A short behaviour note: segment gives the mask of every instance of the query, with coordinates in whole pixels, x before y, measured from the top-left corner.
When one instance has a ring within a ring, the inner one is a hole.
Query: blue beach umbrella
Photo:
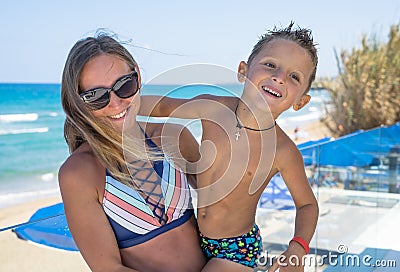
[[[263,208],[277,210],[290,210],[295,209],[294,203],[289,191],[281,176],[278,174],[272,178],[266,188],[262,194],[258,203],[258,208]]]
[[[333,166],[343,166],[341,167],[351,166],[362,167],[370,165],[379,158],[387,155],[394,146],[400,145],[400,123],[398,123],[389,127],[380,127],[366,131],[361,130],[345,136],[332,140],[324,138],[316,142],[306,142],[308,143],[298,145],[299,149],[303,156],[306,165]]]
[[[31,217],[28,222],[21,224],[13,229],[13,232],[21,239],[51,247],[71,251],[78,251],[78,250],[69,230],[64,212],[64,206],[62,202],[54,205],[42,208],[36,211]]]
[[[316,159],[316,155],[318,151],[318,148],[320,144],[330,141],[335,139],[330,137],[326,137],[318,140],[312,140],[302,143],[298,144],[297,146],[301,151],[305,165],[311,165],[315,164]]]

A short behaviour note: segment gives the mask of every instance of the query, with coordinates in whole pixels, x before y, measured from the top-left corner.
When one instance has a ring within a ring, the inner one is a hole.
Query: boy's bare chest
[[[228,180],[231,182],[238,182],[244,186],[248,186],[252,184],[256,184],[256,188],[266,181],[269,177],[274,160],[275,144],[275,133],[248,133],[243,129],[239,130],[234,126],[230,129],[225,129],[213,127],[210,133],[210,127],[205,127],[203,133],[201,153],[204,164],[202,165],[204,172],[200,175],[204,177],[199,180],[202,183],[203,178],[209,183]],[[240,132],[240,137],[237,139],[236,132]]]

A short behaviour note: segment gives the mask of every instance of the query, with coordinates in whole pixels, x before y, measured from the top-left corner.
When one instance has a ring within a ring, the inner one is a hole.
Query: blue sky
[[[400,2],[396,0],[371,1],[367,0],[305,1],[237,1],[233,0],[173,1],[136,1],[72,0],[66,1],[42,0],[6,0],[1,3],[0,16],[0,24],[2,28],[0,47],[0,82],[28,82],[59,83],[64,63],[69,50],[76,41],[99,28],[106,28],[114,31],[124,39],[132,39],[135,46],[128,48],[139,63],[145,84],[160,73],[182,65],[196,63],[208,63],[223,66],[235,71],[239,62],[246,59],[260,35],[275,25],[286,26],[292,20],[298,25],[312,29],[314,38],[318,45],[320,59],[317,76],[335,76],[337,72],[334,50],[349,50],[360,45],[362,34],[377,35],[379,39],[385,40],[389,32],[389,26],[400,22]],[[155,51],[150,51],[142,48],[149,48]]]

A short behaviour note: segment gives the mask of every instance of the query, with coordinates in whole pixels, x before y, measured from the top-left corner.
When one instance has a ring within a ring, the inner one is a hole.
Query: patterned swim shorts
[[[253,268],[257,266],[256,261],[262,251],[262,241],[259,228],[255,223],[253,228],[247,233],[237,237],[228,238],[214,239],[208,238],[201,234],[200,233],[201,241],[201,248],[207,259],[216,258],[224,259],[232,261]]]

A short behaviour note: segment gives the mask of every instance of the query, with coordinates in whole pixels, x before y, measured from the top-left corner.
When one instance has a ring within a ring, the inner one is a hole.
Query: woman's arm
[[[115,236],[100,202],[98,190],[99,184],[99,180],[105,180],[105,170],[90,153],[80,153],[71,156],[63,165],[60,169],[59,174],[59,183],[65,209],[66,216],[71,233],[82,255],[92,271],[137,271],[123,266]]]

